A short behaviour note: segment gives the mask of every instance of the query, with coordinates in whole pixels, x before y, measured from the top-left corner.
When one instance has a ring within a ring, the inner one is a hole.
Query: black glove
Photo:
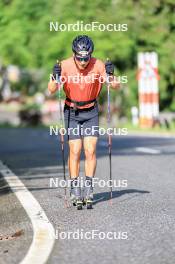
[[[53,76],[55,80],[59,79],[61,75],[61,64],[58,64],[58,63],[54,65],[53,70]]]
[[[113,75],[114,73],[114,66],[112,62],[111,61],[107,61],[105,64],[106,73],[109,75]]]

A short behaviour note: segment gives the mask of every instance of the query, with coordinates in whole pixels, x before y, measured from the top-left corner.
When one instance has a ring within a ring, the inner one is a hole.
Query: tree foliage
[[[78,34],[87,34],[94,40],[95,46],[94,56],[104,60],[108,57],[113,61],[116,67],[116,73],[119,75],[128,75],[128,83],[126,89],[122,94],[125,106],[124,113],[132,105],[137,105],[137,82],[135,77],[137,69],[137,53],[140,51],[157,51],[159,58],[159,70],[161,78],[160,83],[160,104],[161,110],[168,110],[175,111],[175,26],[175,4],[174,0],[154,0],[150,1],[142,0],[88,0],[90,1],[72,0],[32,0],[28,1],[16,0],[0,0],[0,56],[4,64],[15,64],[28,70],[41,69],[45,72],[44,81],[40,87],[41,90],[45,88],[54,63],[58,58],[63,59],[72,55],[71,44],[73,38]],[[65,31],[61,32],[49,31],[49,21],[67,24],[74,23],[79,20],[85,24],[94,21],[106,24],[128,24],[128,30],[124,32],[111,32],[103,31],[81,32]],[[114,99],[116,95],[113,95]]]

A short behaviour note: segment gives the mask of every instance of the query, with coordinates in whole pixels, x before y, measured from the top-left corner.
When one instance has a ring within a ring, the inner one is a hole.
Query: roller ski
[[[93,209],[93,193],[92,178],[90,177],[86,177],[84,189],[84,196],[83,203],[86,207],[88,209]]]
[[[73,206],[76,206],[77,210],[82,210],[83,206],[83,202],[81,196],[81,191],[80,184],[79,180],[75,179],[71,181],[71,185],[70,198],[72,202]]]

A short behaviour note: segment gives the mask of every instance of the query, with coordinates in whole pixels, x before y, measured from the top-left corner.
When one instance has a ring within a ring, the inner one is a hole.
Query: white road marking
[[[16,175],[6,166],[0,160],[0,172],[4,178],[7,182],[11,189],[15,194],[24,208],[30,219],[32,223],[33,227],[33,240],[28,251],[26,255],[20,264],[25,264],[38,263],[42,264],[46,263],[53,248],[55,240],[55,234],[54,229],[52,225],[49,221],[44,211],[38,202]]]
[[[162,152],[159,150],[154,149],[150,148],[142,147],[138,147],[134,149],[138,152],[139,152],[151,154],[159,154]]]

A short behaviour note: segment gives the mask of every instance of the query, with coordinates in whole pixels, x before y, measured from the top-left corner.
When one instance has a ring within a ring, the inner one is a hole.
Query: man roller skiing
[[[111,88],[115,89],[119,88],[119,83],[114,75],[114,65],[109,60],[105,64],[100,60],[92,57],[94,46],[93,42],[90,37],[84,35],[78,36],[73,40],[72,46],[73,56],[61,62],[61,64],[56,64],[53,69],[53,75],[65,80],[64,81],[63,88],[66,95],[64,110],[64,114],[65,128],[68,133],[69,154],[68,161],[69,172],[71,180],[71,198],[74,204],[76,204],[78,209],[82,208],[83,201],[85,202],[88,208],[92,208],[93,198],[93,178],[95,174],[96,166],[96,147],[99,135],[98,127],[99,125],[99,114],[97,100],[101,90],[102,86],[106,79],[107,74],[110,76],[110,84]],[[85,177],[84,192],[82,196],[79,178],[80,158],[82,147],[84,147],[85,159]],[[53,80],[49,82],[48,88],[51,93],[55,93],[58,89],[57,81]],[[78,133],[74,133],[76,127],[76,130],[78,127]]]

